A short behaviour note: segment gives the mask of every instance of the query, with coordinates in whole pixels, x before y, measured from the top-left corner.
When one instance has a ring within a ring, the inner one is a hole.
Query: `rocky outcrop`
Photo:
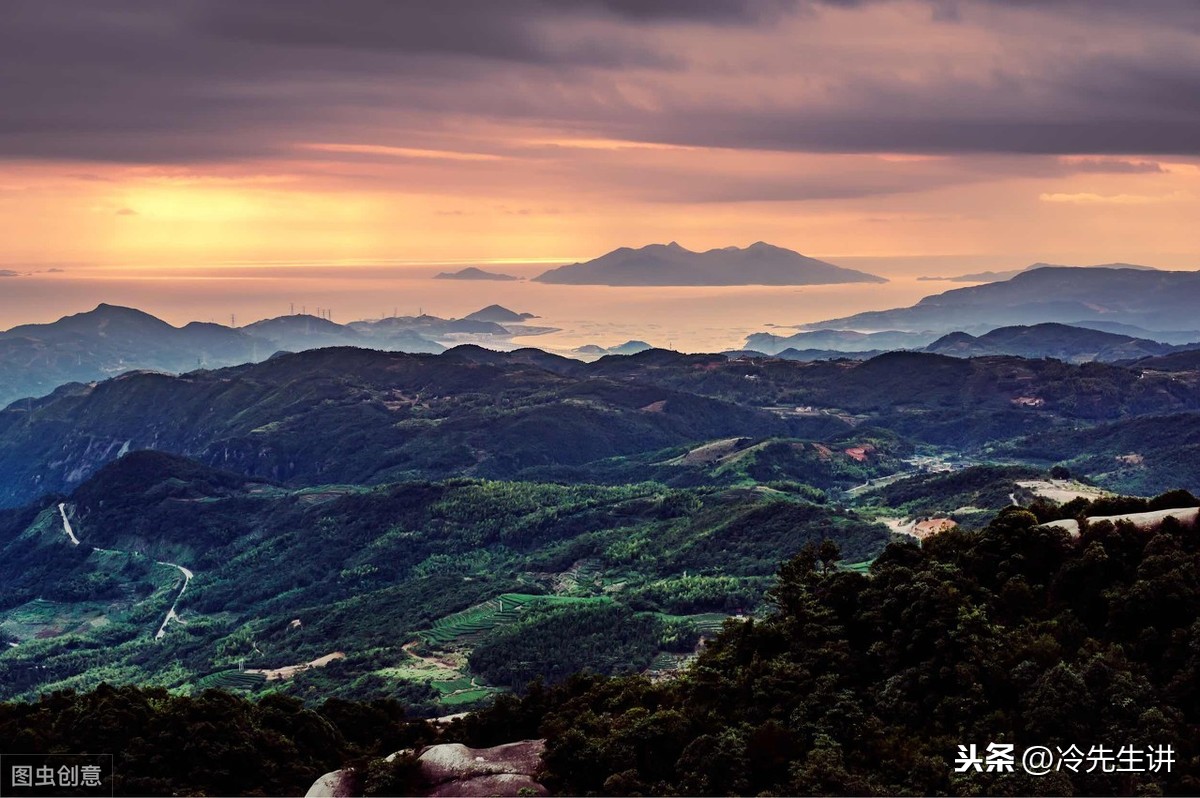
[[[456,743],[429,746],[421,750],[417,758],[423,781],[429,786],[424,795],[447,798],[458,796],[489,796],[548,795],[548,790],[536,780],[542,764],[546,741],[538,739],[516,742],[489,748],[475,749]],[[358,794],[358,786],[352,770],[344,769],[326,774],[316,781],[306,794],[306,798],[348,798]]]
[[[423,777],[433,787],[429,794],[433,796],[514,796],[526,794],[547,795],[547,790],[536,780],[545,748],[545,740],[529,740],[483,749],[475,749],[459,744],[444,744],[427,747],[418,757]]]
[[[309,788],[304,798],[350,798],[356,794],[354,774],[351,769],[343,769],[324,774]]]

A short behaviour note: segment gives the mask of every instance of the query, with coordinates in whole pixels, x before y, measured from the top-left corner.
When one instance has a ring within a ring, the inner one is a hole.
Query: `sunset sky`
[[[648,0],[365,2],[204,0],[64,3],[5,2],[0,30],[0,273],[105,264],[131,268],[234,261],[402,260],[415,262],[586,259],[618,246],[677,240],[694,249],[767,240],[815,256],[994,255],[1016,267],[1037,259],[1082,263],[1120,260],[1200,268],[1195,220],[1200,217],[1200,4],[1190,0],[827,0]]]

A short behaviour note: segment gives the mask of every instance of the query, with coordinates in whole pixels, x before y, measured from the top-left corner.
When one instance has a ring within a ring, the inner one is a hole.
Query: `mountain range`
[[[1013,355],[1028,358],[1054,358],[1074,363],[1097,361],[1112,362],[1134,360],[1168,354],[1176,351],[1176,347],[1154,341],[1056,323],[1044,323],[1035,325],[997,328],[978,337],[962,332],[954,332],[942,337],[925,347],[923,351],[959,357],[977,357],[993,355]]]
[[[366,483],[459,475],[505,478],[585,473],[600,461],[723,436],[844,435],[863,423],[881,425],[930,443],[965,445],[1056,425],[1200,409],[1196,374],[1004,357],[967,360],[926,353],[891,352],[863,362],[739,361],[719,355],[686,355],[660,350],[583,362],[530,349],[504,353],[462,345],[437,356],[334,347],[278,356],[265,362],[183,375],[133,373],[93,385],[70,384],[41,399],[17,403],[0,412],[0,506],[18,504],[46,493],[67,491],[124,452],[153,448],[197,459],[206,465],[293,484]]]
[[[911,332],[985,332],[996,327],[1056,322],[1069,324],[1085,320],[1134,325],[1149,330],[1189,330],[1196,327],[1196,307],[1200,305],[1200,272],[1188,271],[1171,272],[1133,268],[1106,268],[1043,267],[1021,273],[1008,280],[951,290],[924,298],[909,308],[867,312],[805,325],[809,329],[850,329],[862,331],[896,330]]]
[[[819,330],[782,337],[766,333],[753,334],[747,338],[745,349],[733,354],[744,356],[767,355],[784,359],[810,361],[845,357],[862,360],[890,351],[907,350],[967,358],[1000,355],[1028,358],[1054,358],[1073,363],[1134,361],[1200,348],[1200,343],[1176,346],[1145,338],[1059,323],[1044,323],[1035,325],[1019,325],[997,328],[978,336],[958,331],[934,338],[933,334],[890,331],[875,333],[860,333],[848,330]]]
[[[672,241],[668,244],[653,244],[636,249],[622,247],[593,260],[552,269],[534,278],[536,282],[559,284],[627,286],[810,285],[865,282],[876,283],[887,282],[884,278],[817,260],[787,249],[760,242],[741,248],[733,246],[695,253]]]
[[[52,323],[21,325],[0,333],[0,407],[21,398],[42,396],[67,383],[100,381],[128,371],[145,370],[175,373],[261,361],[280,351],[298,351],[331,346],[358,346],[390,351],[437,353],[447,348],[437,340],[508,340],[515,331],[526,336],[551,330],[524,325],[533,314],[518,314],[494,304],[462,319],[443,319],[427,315],[338,324],[312,315],[293,315],[259,321],[239,328],[195,321],[179,328],[137,309],[101,304],[91,311],[68,316]],[[511,330],[500,322],[521,324]]]
[[[857,584],[871,561],[900,563],[933,546],[884,548],[892,533],[879,521],[935,513],[966,528],[998,510],[1029,520],[1017,480],[1040,479],[1052,464],[1111,489],[1200,488],[1200,368],[1145,366],[1175,353],[1121,365],[995,355],[967,359],[924,352],[890,352],[867,359],[813,362],[685,354],[658,349],[583,362],[530,348],[505,353],[463,344],[436,355],[335,347],[275,355],[266,361],[177,375],[135,371],[93,384],[74,383],[0,411],[0,698],[24,700],[111,684],[150,683],[193,697],[215,687],[266,698],[261,705],[301,716],[304,703],[344,709],[343,699],[401,701],[410,717],[463,712],[539,678],[555,684],[584,669],[596,674],[671,673],[695,655],[700,638],[741,627],[729,617],[759,616],[779,562],[823,544],[828,571]],[[1034,339],[1078,336],[1081,330],[1035,330]],[[399,705],[378,704],[375,714],[400,716]],[[974,539],[968,530],[945,540]]]
[[[932,276],[919,277],[918,280],[925,281],[941,281],[979,283],[996,282],[1010,279],[1021,273],[1047,267],[1062,268],[1123,268],[1154,271],[1154,267],[1123,263],[1113,263],[1079,267],[1070,267],[1054,264],[1039,262],[1020,269],[1001,271],[988,271],[948,277]]]

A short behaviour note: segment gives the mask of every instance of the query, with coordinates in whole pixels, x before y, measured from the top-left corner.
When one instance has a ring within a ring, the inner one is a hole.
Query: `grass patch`
[[[440,700],[443,705],[451,706],[475,703],[488,697],[497,691],[486,688],[479,688],[444,697]]]

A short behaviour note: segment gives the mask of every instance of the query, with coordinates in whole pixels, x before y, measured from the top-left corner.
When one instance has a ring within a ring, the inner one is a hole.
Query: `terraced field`
[[[606,597],[577,597],[506,593],[481,604],[439,619],[431,629],[418,634],[427,643],[438,645],[457,644],[468,644],[476,642],[485,634],[499,626],[515,621],[525,606],[535,602],[565,604],[570,603],[607,602],[612,600]]]
[[[652,659],[648,669],[651,672],[668,672],[680,669],[685,662],[690,658],[689,655],[675,654],[667,652],[660,652]]]
[[[253,691],[265,684],[266,680],[263,675],[239,671],[234,669],[209,674],[196,681],[196,687],[200,690],[214,688],[229,690],[242,690]]]
[[[419,633],[427,643],[438,644],[446,644],[454,642],[473,642],[484,634],[500,625],[515,621],[521,609],[532,600],[541,597],[523,594],[503,594],[496,598],[454,614],[439,619],[430,630]]]
[[[705,613],[696,615],[684,616],[684,618],[692,623],[701,634],[715,634],[720,631],[725,621],[729,616],[719,613]]]
[[[587,559],[579,561],[563,574],[563,585],[571,591],[593,588],[601,572],[601,566],[598,560]]]
[[[706,613],[691,615],[674,615],[663,613],[655,613],[665,621],[685,622],[689,623],[703,635],[713,635],[721,630],[725,620],[731,616],[720,613]]]

